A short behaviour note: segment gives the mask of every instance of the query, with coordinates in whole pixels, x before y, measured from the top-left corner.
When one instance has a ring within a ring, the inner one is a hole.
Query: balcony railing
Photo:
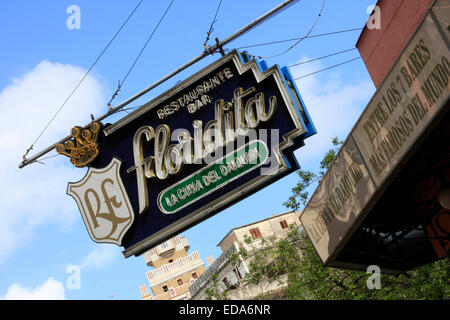
[[[183,249],[187,251],[189,250],[190,246],[186,238],[187,237],[182,237],[176,236],[155,247],[150,249],[144,253],[144,257],[145,261],[148,266],[152,266],[154,261],[163,257],[168,257],[176,251]]]
[[[218,257],[218,259],[214,261],[212,265],[210,265],[208,269],[200,276],[190,288],[190,293],[193,297],[211,278],[215,273],[217,273],[226,266],[230,262],[230,258],[232,254],[238,252],[237,244],[233,243],[229,248]]]
[[[151,270],[146,273],[151,287],[162,282],[185,272],[190,269],[193,269],[203,264],[197,250],[189,255],[179,258],[173,262],[162,266],[156,269]]]
[[[189,299],[190,295],[189,288],[192,283],[193,282],[188,282],[180,286],[173,288],[169,288],[168,292],[164,292],[156,296],[152,297],[152,300],[169,300],[173,299],[174,300],[180,299],[184,298],[179,296],[187,293],[187,297],[185,298]]]

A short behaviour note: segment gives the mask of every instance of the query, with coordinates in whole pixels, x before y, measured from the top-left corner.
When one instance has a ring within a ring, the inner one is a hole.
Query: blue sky
[[[142,257],[123,258],[119,246],[93,243],[89,236],[73,199],[66,195],[67,182],[80,180],[87,170],[73,168],[65,157],[55,157],[19,170],[17,166],[26,150],[34,140],[139,1],[73,0],[3,1],[0,5],[0,110],[3,120],[0,129],[0,146],[3,150],[0,164],[0,298],[129,299],[140,299],[139,284],[148,284],[145,274],[148,269]],[[91,113],[98,116],[106,112],[106,104],[166,8],[170,0],[156,1],[145,0],[76,93],[34,147],[32,154],[65,136],[74,125],[83,125],[89,122]],[[306,141],[306,146],[295,152],[302,168],[316,169],[333,136],[345,138],[375,90],[361,59],[297,81],[298,87],[319,133]],[[133,70],[113,105],[120,103],[201,53],[207,32],[219,2],[215,0],[175,0],[169,12]],[[207,255],[220,256],[220,250],[216,245],[231,228],[287,211],[282,204],[290,195],[290,191],[297,181],[296,175],[292,174],[183,233],[191,244],[191,251],[198,250],[205,263]],[[322,4],[322,0],[301,0],[288,9],[225,47],[231,49],[254,44],[300,37],[306,34],[315,20]],[[375,0],[328,0],[311,35],[363,27],[368,17],[367,8]],[[216,37],[223,39],[279,4],[282,0],[223,0],[210,42]],[[267,60],[268,64],[288,65],[354,47],[361,31],[354,31],[331,36],[306,39],[286,54]],[[353,51],[290,69],[295,78],[358,56],[358,51]],[[218,58],[216,54],[189,68],[135,102],[132,106],[145,102]],[[284,51],[291,43],[250,48],[249,53],[259,56],[269,56]],[[77,5],[81,11],[80,29],[67,29],[66,22],[70,15],[65,10],[71,5]],[[80,268],[80,288],[71,288],[67,267],[74,264]],[[107,121],[114,122],[126,113],[120,113]]]

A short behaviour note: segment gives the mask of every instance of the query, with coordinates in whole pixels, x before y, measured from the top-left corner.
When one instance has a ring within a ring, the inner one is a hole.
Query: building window
[[[169,245],[169,244],[167,241],[162,243],[161,242],[160,246],[163,250],[164,249],[168,247]]]
[[[288,224],[286,220],[284,220],[280,222],[280,224],[282,228],[283,229],[284,229],[288,228]]]
[[[192,275],[193,279],[197,279],[198,277],[196,272],[192,273]]]
[[[178,279],[177,282],[180,287],[183,283],[182,279]]]
[[[250,229],[250,233],[253,239],[256,239],[261,238],[261,234],[259,228],[253,228],[255,229]]]
[[[222,280],[226,288],[230,288],[231,286],[231,284],[227,278],[226,277]]]
[[[168,289],[167,285],[165,285],[162,287],[165,293],[166,291],[167,293]]]

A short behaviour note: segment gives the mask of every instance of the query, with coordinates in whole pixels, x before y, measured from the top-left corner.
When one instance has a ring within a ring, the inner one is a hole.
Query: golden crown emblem
[[[97,141],[100,128],[100,123],[96,122],[93,122],[89,125],[89,129],[84,129],[77,126],[72,128],[71,133],[72,139],[67,141],[63,144],[58,144],[55,148],[57,153],[65,155],[69,157],[74,166],[79,167],[83,167],[94,160],[99,153]]]

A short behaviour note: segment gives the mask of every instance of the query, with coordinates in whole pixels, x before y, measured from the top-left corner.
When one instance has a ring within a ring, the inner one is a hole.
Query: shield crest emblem
[[[114,157],[109,165],[102,169],[90,168],[84,178],[78,182],[74,183],[68,183],[67,194],[74,198],[78,206],[89,234],[93,241],[101,243],[113,243],[120,246],[124,235],[131,226],[134,220],[134,212],[120,176],[120,171],[121,161]]]

